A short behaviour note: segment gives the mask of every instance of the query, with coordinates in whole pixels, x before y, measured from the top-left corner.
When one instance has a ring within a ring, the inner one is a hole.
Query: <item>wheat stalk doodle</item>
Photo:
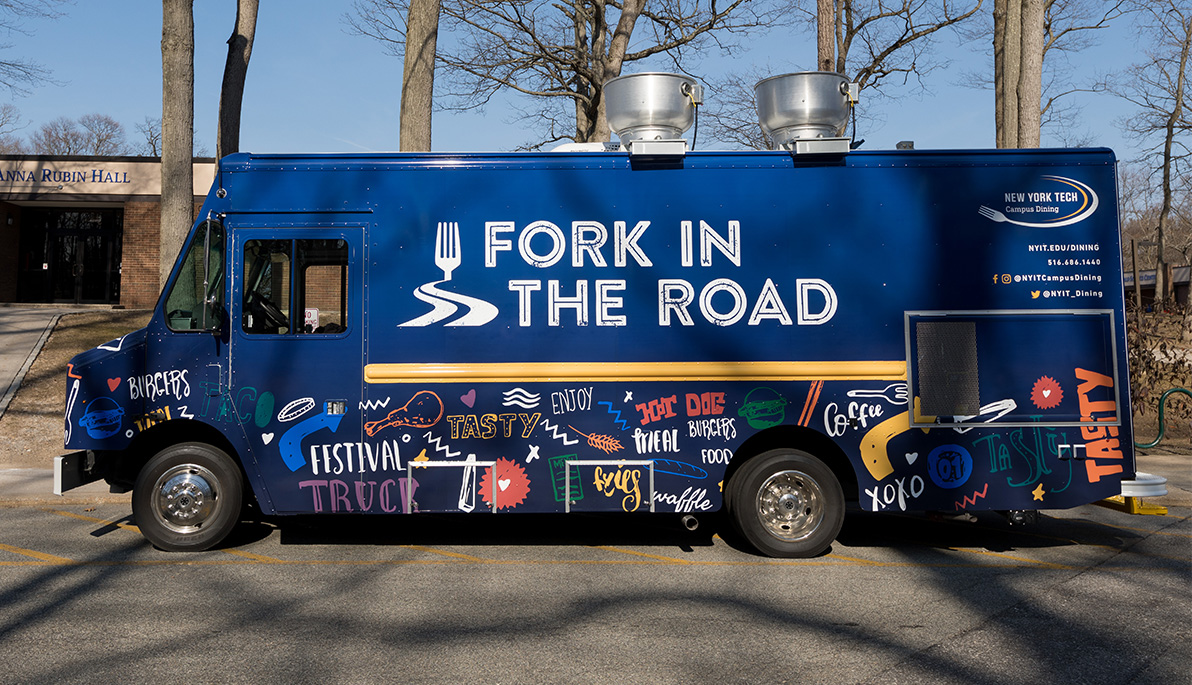
[[[568,425],[569,428],[587,439],[589,445],[609,454],[616,451],[623,449],[622,444],[615,438],[611,436],[595,434],[589,435],[577,430],[572,426]]]

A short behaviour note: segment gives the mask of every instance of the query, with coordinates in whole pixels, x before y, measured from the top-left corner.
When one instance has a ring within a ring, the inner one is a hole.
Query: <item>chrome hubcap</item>
[[[189,533],[197,531],[214,513],[218,505],[219,495],[212,484],[217,480],[207,468],[193,464],[185,464],[169,469],[157,481],[154,488],[154,514],[164,526],[177,533]]]
[[[823,493],[818,483],[804,472],[788,470],[774,473],[759,488],[756,501],[760,522],[771,535],[785,541],[796,541],[807,537],[818,528],[824,517]]]

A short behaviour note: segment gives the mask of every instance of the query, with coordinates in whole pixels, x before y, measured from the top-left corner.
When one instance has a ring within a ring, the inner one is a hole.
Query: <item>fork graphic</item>
[[[905,383],[892,383],[882,390],[852,390],[847,393],[848,396],[854,398],[883,398],[892,404],[897,405],[906,404],[909,397],[907,386]]]
[[[1001,212],[985,206],[980,206],[978,211],[981,216],[996,222],[1004,222],[1008,221],[1007,217]]]
[[[435,263],[444,273],[444,281],[451,280],[452,271],[461,265],[460,240],[458,222],[438,222],[437,226],[435,256]]]

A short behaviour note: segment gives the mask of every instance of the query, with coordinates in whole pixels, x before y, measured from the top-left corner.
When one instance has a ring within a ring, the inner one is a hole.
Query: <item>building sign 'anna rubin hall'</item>
[[[143,157],[84,157],[0,155],[0,302],[41,303],[108,304],[136,308],[152,307],[158,292],[158,252],[161,182],[160,159]],[[215,166],[211,159],[195,160],[193,193],[198,204],[212,184]]]

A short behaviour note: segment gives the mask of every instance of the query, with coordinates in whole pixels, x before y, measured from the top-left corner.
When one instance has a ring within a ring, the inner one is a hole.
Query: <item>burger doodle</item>
[[[116,434],[120,429],[122,422],[122,417],[125,412],[123,408],[117,405],[115,401],[107,397],[99,397],[93,401],[79,420],[79,425],[86,430],[89,437],[96,439],[108,438]]]
[[[758,387],[748,393],[742,406],[738,411],[738,415],[745,418],[751,427],[758,429],[768,428],[782,423],[785,418],[785,407],[788,401],[772,389],[767,387]]]

